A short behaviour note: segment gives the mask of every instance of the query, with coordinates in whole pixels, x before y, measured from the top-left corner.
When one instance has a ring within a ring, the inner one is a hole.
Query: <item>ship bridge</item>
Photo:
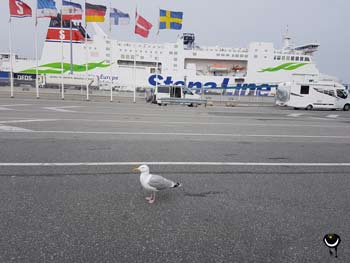
[[[320,45],[316,43],[313,43],[309,44],[303,45],[295,47],[294,46],[294,50],[302,52],[306,55],[313,55],[313,53],[317,51],[319,46],[320,46]]]

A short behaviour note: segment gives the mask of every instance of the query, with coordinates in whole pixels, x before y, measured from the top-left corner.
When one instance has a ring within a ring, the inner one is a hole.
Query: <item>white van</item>
[[[182,86],[175,86],[162,85],[155,87],[155,88],[153,96],[153,103],[157,103],[159,105],[166,105],[169,103],[177,103],[186,104],[192,106],[194,106],[202,104],[206,102],[205,100],[201,100],[201,96],[192,92],[189,88]]]
[[[317,82],[291,82],[283,83],[279,84],[277,89],[276,96],[276,104],[282,106],[286,106],[293,107],[296,109],[302,108],[307,110],[318,109],[341,109],[345,111],[350,111],[350,102],[349,93],[347,89],[342,85],[334,81],[319,81]]]

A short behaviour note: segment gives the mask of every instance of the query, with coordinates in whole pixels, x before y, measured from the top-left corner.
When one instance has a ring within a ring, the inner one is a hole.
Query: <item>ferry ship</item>
[[[69,21],[63,21],[63,28],[59,16],[51,19],[42,51],[42,55],[38,63],[38,74],[71,74],[84,76],[87,69],[87,76],[97,76],[102,86],[131,90],[135,87],[140,88],[147,88],[159,85],[185,85],[190,88],[203,91],[209,89],[225,89],[233,95],[274,96],[278,83],[290,81],[294,75],[307,75],[317,79],[321,76],[313,59],[313,54],[318,50],[319,44],[314,43],[298,46],[292,45],[290,35],[284,35],[284,47],[276,50],[273,43],[265,42],[253,42],[246,48],[224,47],[215,46],[211,47],[197,46],[194,33],[185,33],[173,43],[142,43],[113,40],[95,23],[88,24],[93,26],[95,33],[91,38],[80,23],[73,23],[71,30]],[[36,74],[36,61],[14,59],[13,66],[15,72],[25,74]],[[8,68],[3,60],[1,69]],[[62,71],[62,57],[64,62]]]

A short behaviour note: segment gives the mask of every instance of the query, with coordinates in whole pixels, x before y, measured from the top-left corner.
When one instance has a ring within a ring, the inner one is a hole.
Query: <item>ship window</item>
[[[291,56],[291,60],[294,61],[294,56]]]
[[[221,54],[221,56],[225,56],[225,54]]]
[[[106,57],[110,57],[110,54],[106,53]]]
[[[265,59],[267,59],[267,56],[264,56]]]
[[[266,50],[265,48],[265,52],[268,52],[267,48]]]
[[[309,94],[309,86],[303,85],[302,85],[300,89],[300,94]]]
[[[195,52],[193,52],[193,56],[196,56],[198,54]]]
[[[248,55],[246,53],[245,58],[248,58]]]
[[[280,60],[281,58],[281,56],[277,56],[277,60]]]
[[[174,45],[174,48],[178,48],[178,45]]]
[[[230,56],[230,54],[226,54],[226,56]]]
[[[177,58],[174,58],[174,61],[177,61]]]
[[[285,60],[285,56],[282,56],[282,60]]]
[[[168,53],[171,55],[174,53],[171,51]]]
[[[134,59],[135,58],[134,55],[129,56],[132,58],[130,59]]]
[[[304,57],[300,57],[300,61],[304,61]]]
[[[299,57],[298,56],[294,59],[297,61],[299,61]]]
[[[239,54],[235,54],[235,57],[239,57]]]
[[[144,59],[144,56],[141,56],[140,59]]]
[[[126,55],[126,59],[129,59],[129,55]]]
[[[240,53],[240,57],[243,57],[245,55],[241,54]]]
[[[274,60],[276,60],[276,56],[274,56]]]
[[[125,55],[121,55],[121,58],[124,59],[125,57]]]
[[[254,55],[254,58],[258,58],[258,55]]]
[[[310,61],[310,58],[309,57],[305,57],[305,61]]]
[[[174,55],[177,55],[179,53],[175,51],[174,50]]]
[[[172,65],[175,67],[177,67],[177,64]]]
[[[220,56],[219,52],[218,54],[217,52],[216,56]]]

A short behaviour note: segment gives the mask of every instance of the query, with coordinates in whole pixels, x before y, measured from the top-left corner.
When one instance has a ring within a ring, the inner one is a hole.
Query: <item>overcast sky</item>
[[[184,12],[183,27],[182,32],[173,30],[162,30],[158,42],[174,42],[178,34],[185,32],[195,32],[197,45],[204,46],[246,47],[250,42],[255,41],[273,42],[278,49],[282,46],[282,37],[288,24],[290,33],[296,45],[303,44],[317,41],[321,46],[315,57],[318,68],[323,73],[335,76],[344,81],[350,83],[350,0],[295,0],[291,1],[275,0],[145,0],[111,0],[112,6],[130,14],[132,18],[131,24],[127,26],[113,27],[112,34],[115,39],[130,41],[136,41],[155,42],[156,27],[151,33],[149,39],[145,40],[133,34],[133,18],[136,5],[140,14],[141,14],[157,27],[159,15],[159,8]],[[13,48],[16,53],[23,56],[34,58],[34,18],[14,18],[12,23],[13,31]],[[9,48],[8,41],[8,0],[0,0],[0,52],[8,52]],[[38,27],[40,48],[45,38],[49,19],[40,19]],[[109,6],[109,0],[89,0],[88,2],[94,4],[103,4]],[[35,10],[36,0],[23,0],[28,4]],[[60,7],[61,0],[56,0],[56,6]],[[84,0],[73,0],[83,5]],[[107,23],[103,27],[108,28]]]

